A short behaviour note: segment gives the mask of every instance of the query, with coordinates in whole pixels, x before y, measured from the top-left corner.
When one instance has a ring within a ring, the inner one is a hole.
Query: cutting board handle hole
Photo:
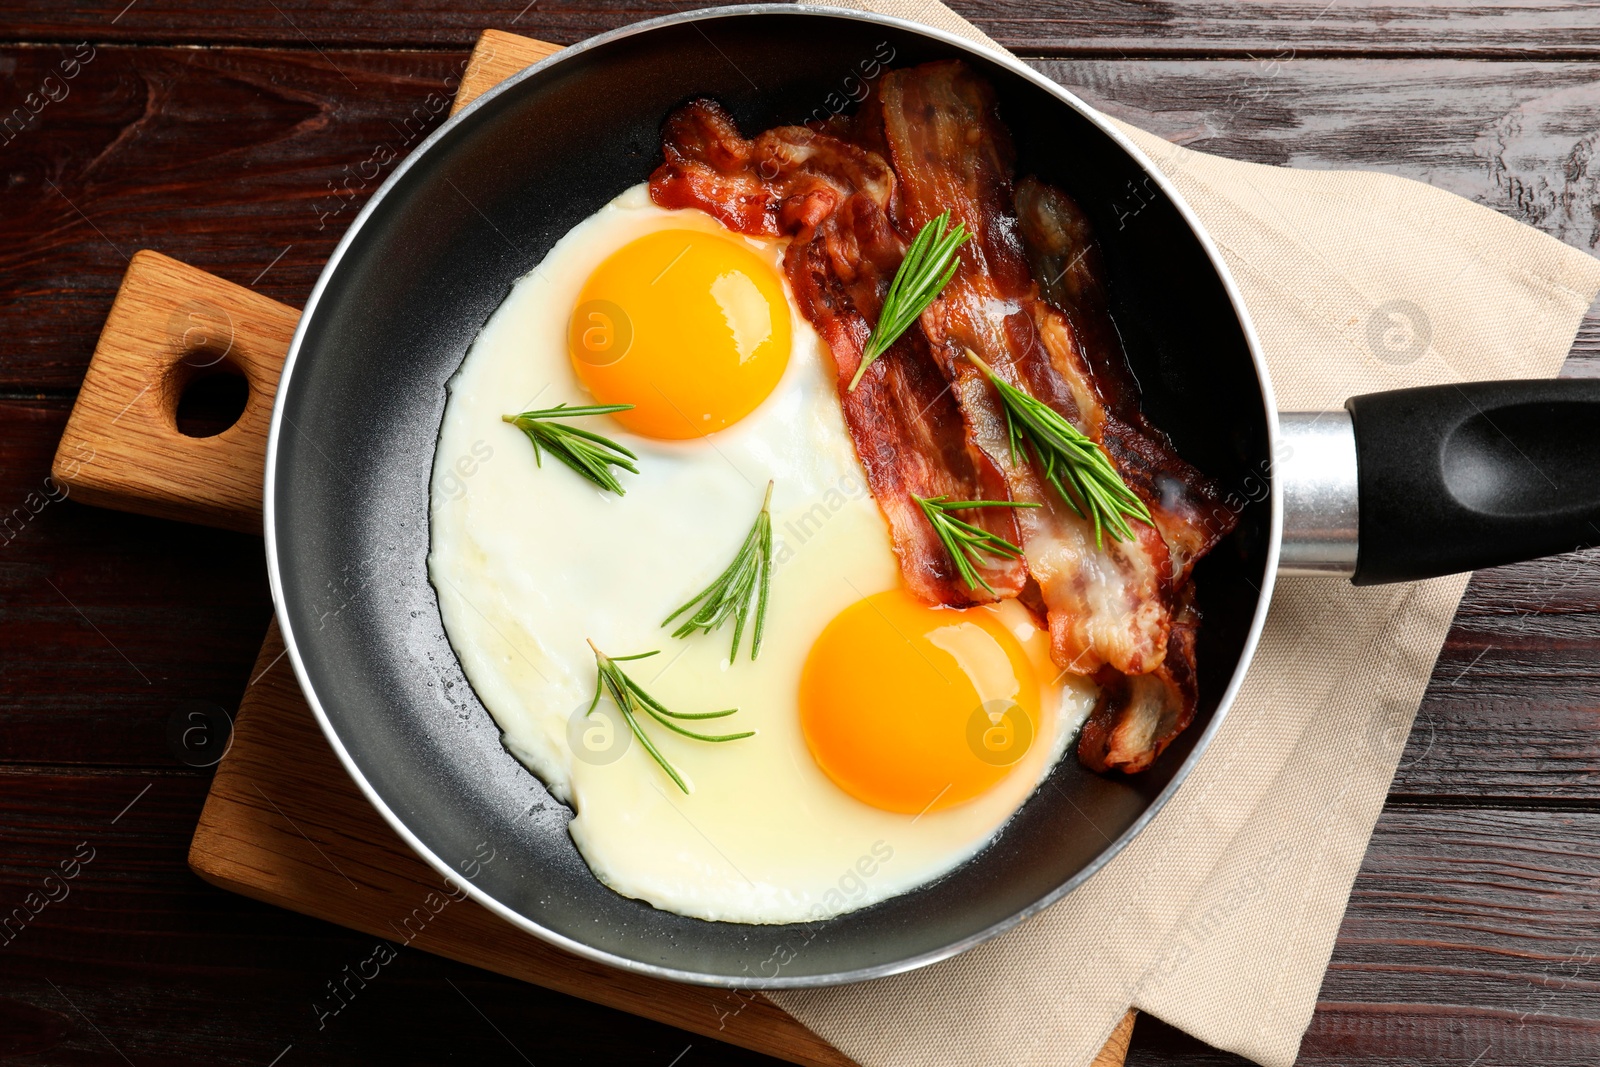
[[[242,369],[231,358],[201,349],[188,353],[173,369],[174,420],[179,433],[192,438],[212,437],[222,433],[236,424],[247,406],[250,394],[249,383]]]

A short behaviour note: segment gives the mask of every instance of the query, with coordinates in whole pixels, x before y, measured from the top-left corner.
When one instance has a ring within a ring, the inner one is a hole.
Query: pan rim
[[[1263,630],[1276,579],[1282,532],[1282,484],[1269,470],[1269,534],[1260,596],[1235,667],[1211,718],[1175,775],[1132,824],[1080,871],[1029,907],[948,945],[894,961],[825,974],[754,979],[692,971],[634,960],[589,945],[543,926],[464,879],[416,835],[371,784],[341,738],[315,690],[301,654],[285,595],[276,532],[277,461],[291,379],[310,323],[346,252],[384,199],[417,161],[479,108],[526,79],[597,47],[671,25],[762,15],[794,15],[851,19],[923,36],[997,64],[1048,93],[1101,130],[1163,190],[1203,249],[1229,300],[1253,364],[1263,405],[1269,457],[1276,455],[1281,433],[1271,380],[1255,327],[1236,283],[1217,245],[1174,184],[1114,122],[1006,51],[992,49],[945,30],[893,16],[816,4],[760,3],[680,12],[623,26],[566,47],[495,85],[447,120],[399,163],[359,212],[331,254],[301,312],[279,380],[269,429],[264,483],[263,532],[270,590],[286,654],[310,709],[339,760],[368,801],[413,852],[492,914],[564,951],[624,971],[693,985],[741,989],[787,989],[829,987],[891,976],[948,959],[1001,934],[1062,899],[1113,860],[1155,818],[1190,775],[1225,720],[1242,685]]]

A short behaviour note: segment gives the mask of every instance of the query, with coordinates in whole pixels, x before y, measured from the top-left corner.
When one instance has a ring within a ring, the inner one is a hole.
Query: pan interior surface
[[[707,984],[771,986],[816,984],[867,977],[949,954],[1037,907],[1092,871],[1178,776],[1212,720],[1247,646],[1269,557],[1270,509],[1263,489],[1269,418],[1245,334],[1221,278],[1183,216],[1110,135],[1013,69],[908,29],[828,14],[770,11],[668,23],[580,50],[479,103],[387,185],[323,281],[281,390],[271,514],[281,613],[315,705],[373,795],[425,850],[514,921],[595,958]],[[500,745],[499,731],[466,682],[446,638],[427,571],[429,479],[449,380],[490,313],[563,234],[656,166],[660,123],[671,108],[698,94],[720,99],[747,132],[824,116],[872,83],[862,76],[889,55],[893,67],[961,54],[995,84],[1025,172],[1065,187],[1091,212],[1107,256],[1116,313],[1152,419],[1170,433],[1184,456],[1244,499],[1239,530],[1202,563],[1196,578],[1202,614],[1198,719],[1148,772],[1130,778],[1089,774],[1069,755],[984,852],[936,883],[851,914],[802,926],[755,926],[688,919],[618,895],[594,879],[565,830],[570,813]]]

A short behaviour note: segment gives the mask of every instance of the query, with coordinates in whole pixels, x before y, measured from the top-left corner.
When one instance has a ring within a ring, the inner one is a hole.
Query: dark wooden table
[[[49,459],[129,254],[151,247],[298,306],[392,151],[402,154],[437,117],[478,29],[490,25],[560,42],[675,9],[675,2],[512,0],[497,8],[467,0],[110,0],[97,4],[7,0],[0,23],[0,754],[0,919],[31,899],[42,910],[0,934],[0,1059],[30,1064],[518,1063],[753,1064],[761,1057],[418,953],[406,953],[322,1029],[312,1006],[344,967],[367,957],[370,939],[211,889],[186,870],[185,851],[209,778],[170,736],[191,709],[236,705],[270,613],[260,540],[123,515],[51,499]],[[1356,886],[1301,1062],[1349,1065],[1592,1065],[1600,1061],[1600,555],[1586,553],[1478,574],[1456,620]],[[1133,0],[963,0],[963,14],[1095,105],[1192,147],[1272,164],[1383,169],[1448,188],[1591,250],[1600,234],[1600,3]],[[1240,1062],[1149,1019],[1140,1022],[1130,1063],[1197,1066]],[[1564,373],[1600,376],[1600,316],[1591,315]]]

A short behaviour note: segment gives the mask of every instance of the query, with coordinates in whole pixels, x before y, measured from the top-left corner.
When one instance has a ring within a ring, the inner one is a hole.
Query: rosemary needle
[[[769,595],[773,553],[770,507],[774,483],[769,481],[761,509],[743,543],[730,564],[711,584],[668,616],[661,625],[666,626],[698,604],[698,608],[671,635],[681,639],[697,631],[708,633],[720,627],[732,616],[735,623],[729,661],[735,659],[754,602],[755,617],[752,632],[750,659],[755,660],[760,650]]]
[[[1040,503],[984,500],[966,501],[952,501],[946,496],[924,498],[911,494],[951,557],[970,590],[979,584],[992,595],[995,591],[976,569],[975,564],[980,553],[1000,558],[1015,559],[1022,557],[1022,550],[1002,537],[956,517],[953,513],[959,510],[993,507],[1028,508],[1040,507]]]
[[[1006,415],[1013,464],[1023,442],[1027,443],[1042,474],[1080,517],[1093,520],[1097,547],[1103,547],[1102,531],[1109,531],[1115,542],[1134,538],[1127,521],[1128,517],[1153,526],[1149,509],[1119,475],[1104,449],[1049,406],[999,378],[977,354],[968,349],[966,354],[986,375],[1000,396]]]
[[[737,708],[701,713],[679,713],[668,710],[627,675],[618,663],[647,658],[658,654],[658,650],[626,656],[610,657],[601,652],[590,639],[588,643],[596,656],[597,676],[595,695],[584,715],[593,714],[603,692],[608,692],[621,712],[631,732],[660,767],[686,795],[690,792],[689,786],[642,729],[639,717],[647,716],[673,732],[696,740],[716,743],[736,740],[753,736],[754,730],[722,735],[701,734],[679,725],[673,720],[694,721],[722,718],[737,713]]]
[[[955,252],[971,237],[961,222],[947,232],[950,215],[948,209],[921,228],[908,248],[885,297],[878,320],[863,351],[861,360],[849,386],[852,392],[869,366],[880,356],[910,327],[950,281],[960,264]]]
[[[626,448],[595,432],[572,426],[555,420],[629,410],[635,405],[618,404],[569,407],[564,403],[555,407],[502,416],[503,421],[523,431],[533,444],[537,465],[542,466],[542,454],[545,449],[581,475],[605,490],[624,496],[626,492],[611,468],[615,467],[637,474],[636,455]]]

